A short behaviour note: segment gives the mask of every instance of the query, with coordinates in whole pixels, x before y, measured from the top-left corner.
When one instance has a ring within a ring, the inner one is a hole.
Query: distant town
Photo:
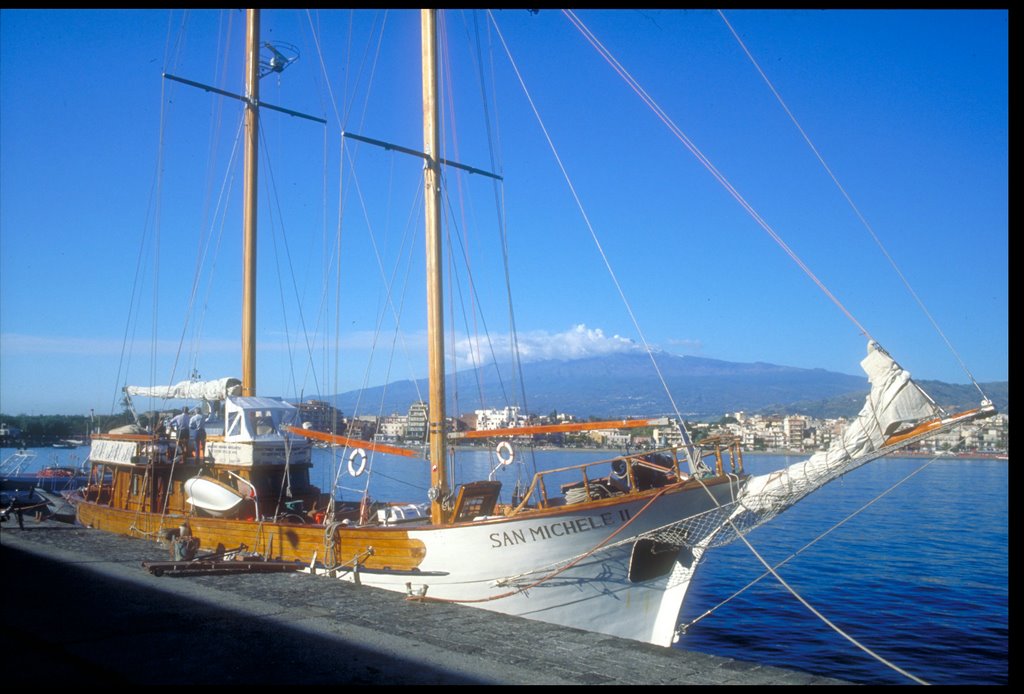
[[[711,437],[720,436],[738,439],[747,451],[804,453],[827,449],[833,438],[841,434],[849,418],[820,419],[802,415],[749,415],[741,411],[726,414],[716,422],[686,422],[686,427],[695,442]],[[326,402],[311,400],[298,404],[303,420],[316,429],[355,438],[382,442],[416,444],[425,442],[427,433],[428,409],[425,402],[414,403],[406,414],[394,413],[386,416],[362,415],[348,419]],[[631,432],[617,429],[533,435],[534,440],[552,446],[621,449],[649,449],[681,444],[681,433],[671,418],[668,426],[640,428]],[[935,454],[953,451],[983,454],[1005,454],[1008,450],[1008,414],[997,414],[990,418],[956,428],[904,449],[909,453]],[[450,431],[492,430],[583,421],[570,414],[555,412],[543,416],[522,414],[519,407],[511,406],[500,409],[481,409],[449,420]]]
[[[746,451],[806,453],[827,449],[833,438],[840,436],[848,418],[816,418],[804,415],[774,415],[750,414],[740,411],[724,414],[717,422],[686,421],[686,427],[695,443],[714,436],[738,439]],[[411,445],[425,443],[428,427],[428,408],[425,402],[414,402],[405,413],[393,413],[385,416],[363,415],[348,417],[327,402],[315,400],[296,403],[300,420],[309,428],[362,440]],[[126,413],[103,419],[77,416],[4,416],[0,421],[0,447],[81,445],[92,431],[108,431],[113,427],[128,423],[130,416]],[[673,418],[668,425],[625,430],[603,429],[571,433],[555,433],[531,436],[536,444],[555,447],[642,450],[681,444],[681,435]],[[1005,455],[1008,451],[1008,414],[996,414],[990,418],[959,427],[910,446],[904,452],[926,454],[959,453],[985,455]],[[499,409],[480,409],[449,420],[449,431],[493,430],[550,424],[562,424],[590,420],[555,411],[545,415],[524,415],[516,405]]]

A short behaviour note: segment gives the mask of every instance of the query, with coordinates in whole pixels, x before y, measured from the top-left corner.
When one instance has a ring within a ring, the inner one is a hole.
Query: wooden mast
[[[246,102],[245,123],[243,205],[243,287],[242,310],[242,396],[253,396],[256,392],[255,373],[256,265],[257,183],[259,75],[259,9],[247,9],[247,16],[245,77],[246,81]]]
[[[449,512],[443,507],[448,495],[446,464],[444,343],[441,262],[440,182],[437,65],[436,10],[424,8],[421,12],[423,119],[424,147],[425,154],[424,179],[426,249],[429,391],[429,441],[431,472],[431,520],[435,525],[447,522]]]

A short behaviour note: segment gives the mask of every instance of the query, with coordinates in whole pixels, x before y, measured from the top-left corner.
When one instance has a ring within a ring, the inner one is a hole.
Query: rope
[[[798,549],[772,568],[777,569],[794,559],[815,544],[840,527],[859,515],[887,495],[921,472],[939,458],[934,457],[881,493]],[[766,571],[732,594],[694,619],[677,627],[675,635],[679,636],[690,628],[715,612],[720,608],[752,587],[771,574],[771,571]],[[884,663],[889,664],[883,659],[869,651],[871,655]]]
[[[919,684],[928,684],[925,681],[907,672],[875,653],[848,634],[826,617],[793,589],[756,550],[743,534],[738,536],[753,554],[788,592],[823,622],[855,646],[889,667]],[[736,529],[731,519],[727,522]]]
[[[721,10],[717,10],[719,15],[766,84],[824,169],[866,229],[909,292],[945,343],[981,396],[987,397],[959,354],[898,266],[869,223],[831,169],[761,67],[741,39]]]
[[[615,273],[561,158],[541,117],[538,109],[529,91],[492,14],[488,12],[490,18],[518,80],[549,146],[557,164],[576,203],[584,223],[588,230],[643,346],[651,361],[659,380],[676,416],[678,426],[685,444],[692,470],[696,463],[692,440],[685,426],[679,409],[654,356],[654,351],[646,339],[633,310]]]
[[[810,269],[777,233],[743,197],[654,100],[610,53],[571,10],[562,11],[589,42],[638,95],[641,99],[726,190],[761,227],[858,329],[866,337],[871,338],[870,334],[856,319],[852,314]]]

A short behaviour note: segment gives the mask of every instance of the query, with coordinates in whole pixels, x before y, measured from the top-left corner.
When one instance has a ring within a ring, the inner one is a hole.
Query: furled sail
[[[241,380],[231,377],[207,381],[183,381],[173,385],[157,386],[126,386],[124,390],[127,395],[132,396],[153,397],[163,399],[186,399],[212,401],[219,401],[224,400],[229,396],[241,395]]]
[[[877,457],[873,455],[884,447],[887,440],[895,434],[924,420],[943,415],[938,407],[911,379],[910,374],[904,370],[877,343],[869,342],[867,356],[861,363],[872,387],[859,415],[847,425],[840,438],[834,440],[827,451],[820,451],[807,460],[777,471],[752,477],[739,499],[740,504],[733,514],[734,519],[745,512],[774,516],[825,483]]]
[[[994,414],[994,407],[987,400],[980,408],[948,417],[912,380],[909,373],[903,369],[874,341],[868,343],[868,355],[860,364],[868,376],[871,387],[863,408],[827,450],[816,453],[808,459],[769,473],[751,477],[734,501],[649,533],[649,537],[668,544],[705,548],[724,545],[771,519],[826,483],[864,464],[957,425]]]

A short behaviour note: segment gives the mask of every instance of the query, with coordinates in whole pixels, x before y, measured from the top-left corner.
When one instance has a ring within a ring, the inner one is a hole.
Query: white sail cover
[[[751,478],[740,498],[741,508],[736,510],[736,515],[744,510],[758,514],[779,512],[826,482],[864,462],[868,456],[882,447],[886,439],[907,423],[911,425],[939,414],[934,404],[912,381],[909,373],[901,368],[891,357],[874,342],[868,342],[868,356],[860,363],[871,384],[871,390],[860,413],[845,429],[841,437],[833,441],[829,449],[815,454],[807,460],[781,470]]]
[[[886,440],[904,425],[910,426],[942,414],[930,399],[913,383],[908,372],[904,371],[877,343],[869,342],[867,357],[860,363],[868,376],[871,388],[864,405],[857,417],[848,424],[841,437],[833,441],[829,449],[815,454],[806,460],[767,474],[752,476],[734,501],[648,533],[651,538],[673,545],[705,548],[725,545],[774,517],[828,482],[884,454],[883,447]]]
[[[241,382],[238,378],[228,377],[209,381],[183,381],[173,385],[161,386],[125,386],[125,392],[130,396],[153,397],[163,399],[186,399],[212,401],[224,400],[229,396],[241,395]]]

